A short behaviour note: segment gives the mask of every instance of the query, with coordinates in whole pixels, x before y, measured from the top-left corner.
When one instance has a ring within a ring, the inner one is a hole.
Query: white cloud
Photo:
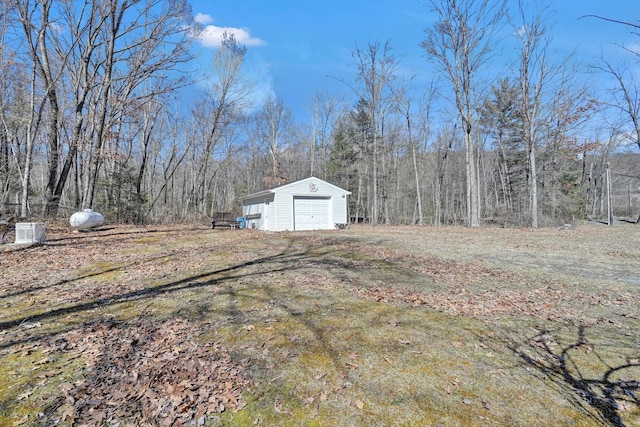
[[[266,42],[258,38],[252,37],[247,29],[230,27],[220,27],[213,25],[207,25],[198,33],[196,37],[204,47],[216,47],[220,46],[223,33],[233,34],[238,42],[246,46],[259,46],[266,45]]]
[[[199,13],[194,16],[194,21],[199,24],[204,25],[208,24],[212,22],[213,22],[213,18],[210,15],[206,14]]]

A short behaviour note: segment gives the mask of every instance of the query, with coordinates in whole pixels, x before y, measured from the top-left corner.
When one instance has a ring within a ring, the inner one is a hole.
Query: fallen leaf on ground
[[[67,403],[59,408],[61,419],[73,418],[78,424],[94,425],[122,423],[124,419],[138,425],[152,421],[156,424],[180,425],[193,423],[204,416],[222,412],[228,409],[236,410],[246,406],[241,393],[250,385],[246,366],[234,361],[226,350],[217,343],[198,344],[195,339],[197,327],[184,319],[174,319],[162,322],[143,322],[129,323],[108,319],[87,323],[83,327],[65,334],[66,345],[64,351],[79,352],[92,369],[86,372],[83,379],[74,383],[64,383],[61,389],[68,397]]]

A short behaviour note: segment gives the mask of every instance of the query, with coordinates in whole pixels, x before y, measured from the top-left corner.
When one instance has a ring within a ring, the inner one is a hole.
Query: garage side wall
[[[243,217],[245,217],[246,227],[250,229],[265,230],[271,230],[271,224],[270,224],[272,216],[270,210],[273,206],[274,194],[269,194],[267,195],[250,199],[243,200]]]
[[[332,220],[334,224],[348,224],[348,192],[340,192],[334,196],[332,214]]]

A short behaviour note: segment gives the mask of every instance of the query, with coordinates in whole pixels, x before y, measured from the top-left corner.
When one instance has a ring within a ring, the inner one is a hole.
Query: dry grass
[[[53,343],[62,337],[75,337],[86,322],[112,318],[132,325],[180,318],[197,330],[196,345],[217,344],[248,370],[253,385],[243,390],[246,407],[206,417],[206,425],[313,425],[570,426],[640,426],[640,293],[640,229],[632,226],[603,227],[592,223],[566,230],[548,229],[537,230],[393,227],[354,227],[344,231],[270,234],[251,231],[209,230],[203,227],[137,228],[121,227],[86,233],[70,233],[63,227],[52,228],[44,245],[1,252],[0,266],[0,425],[47,425],[57,421],[71,424],[62,412],[68,399],[59,386],[87,378],[87,362],[82,354],[57,350]]]

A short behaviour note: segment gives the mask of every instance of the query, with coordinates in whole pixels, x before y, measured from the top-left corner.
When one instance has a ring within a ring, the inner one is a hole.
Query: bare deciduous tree
[[[547,51],[550,41],[543,19],[542,12],[535,11],[529,21],[524,0],[519,0],[519,11],[520,21],[514,28],[515,35],[519,43],[518,85],[520,90],[518,101],[518,111],[522,124],[522,138],[524,142],[529,166],[529,175],[528,173],[531,220],[531,227],[538,228],[538,179],[536,159],[536,148],[539,136],[539,123],[541,118],[543,97],[543,89],[546,88],[551,71],[547,62]]]
[[[425,38],[421,45],[427,54],[427,58],[441,71],[451,84],[456,107],[461,119],[465,142],[466,164],[468,226],[477,227],[480,223],[479,185],[476,167],[474,131],[476,99],[476,81],[478,72],[487,60],[493,49],[494,33],[505,18],[506,10],[506,1],[495,2],[487,0],[430,0],[430,4],[439,21],[432,27],[425,30]]]
[[[192,57],[187,49],[190,41],[184,27],[191,22],[190,9],[185,0],[178,0],[167,3],[161,0],[149,0],[134,2],[123,0],[102,0],[107,3],[104,11],[107,23],[100,55],[100,67],[102,72],[97,107],[97,120],[93,125],[95,129],[92,150],[92,157],[83,199],[83,206],[92,206],[102,160],[105,143],[110,139],[117,143],[128,109],[137,108],[142,101],[150,99],[157,95],[175,89],[185,83],[181,78],[166,79],[165,75]],[[157,79],[158,85],[148,84],[152,79]],[[140,89],[143,85],[147,88],[153,87],[154,91]]]
[[[599,68],[613,77],[617,87],[612,90],[613,102],[606,102],[607,106],[617,109],[628,119],[631,124],[624,133],[624,137],[631,143],[635,145],[640,149],[640,89],[630,76],[619,70],[608,61],[602,58],[603,67]]]
[[[328,159],[328,145],[331,132],[339,114],[340,104],[341,103],[339,98],[326,92],[316,92],[312,101],[311,111],[312,115],[310,143],[310,175],[312,176],[319,172],[322,178],[326,178],[326,166]],[[325,169],[321,171],[318,169],[318,165],[323,165]]]
[[[364,170],[370,169],[371,177],[364,177],[369,185],[371,222],[376,225],[379,221],[381,192],[380,194],[379,169],[384,166],[384,158],[380,155],[381,145],[385,145],[385,122],[388,116],[394,109],[395,95],[391,89],[398,72],[399,65],[398,58],[392,55],[390,42],[386,41],[382,46],[379,42],[370,42],[366,49],[357,47],[351,52],[357,67],[356,85],[348,85],[359,100],[359,104],[365,113],[369,123],[369,133],[365,139],[366,145],[364,149],[365,159],[368,163]],[[389,220],[388,214],[385,220]]]
[[[406,129],[410,150],[416,196],[417,224],[421,226],[424,225],[422,199],[422,193],[420,183],[420,169],[418,159],[418,139],[428,140],[430,131],[430,114],[432,102],[436,92],[436,86],[432,84],[426,97],[422,100],[421,105],[417,112],[412,110],[412,100],[408,92],[409,87],[403,87],[399,89],[397,96],[397,107],[406,124]],[[415,121],[421,122],[422,126],[416,126]]]
[[[210,77],[211,83],[206,94],[198,100],[192,110],[193,130],[193,138],[196,142],[196,148],[199,158],[194,160],[196,167],[194,188],[198,189],[197,194],[193,195],[193,200],[198,200],[196,204],[200,212],[205,212],[205,204],[209,196],[213,208],[216,197],[211,193],[215,187],[211,185],[212,181],[218,178],[218,169],[222,162],[231,157],[234,151],[230,144],[235,127],[241,125],[246,111],[252,104],[251,95],[253,86],[243,70],[246,51],[246,47],[239,43],[233,34],[223,33],[221,43],[214,55],[212,63],[214,71]]]
[[[28,61],[32,70],[30,89],[30,108],[26,138],[26,152],[23,169],[20,216],[27,217],[30,211],[29,202],[29,196],[31,188],[31,177],[34,146],[39,133],[41,123],[48,115],[49,125],[47,130],[50,152],[49,167],[50,175],[57,170],[58,162],[58,133],[59,107],[56,87],[60,71],[54,71],[50,61],[48,43],[52,26],[50,19],[52,0],[44,0],[33,3],[29,0],[16,0],[12,5],[16,9],[23,32],[27,46]],[[44,111],[48,103],[49,112]],[[49,181],[47,191],[51,190]]]
[[[291,113],[287,108],[282,101],[270,96],[265,102],[262,108],[257,114],[259,132],[263,142],[267,145],[271,163],[264,179],[264,183],[266,187],[271,187],[279,185],[289,180],[287,174],[282,168],[280,156],[284,146],[291,143],[291,138],[294,134],[292,117]]]

